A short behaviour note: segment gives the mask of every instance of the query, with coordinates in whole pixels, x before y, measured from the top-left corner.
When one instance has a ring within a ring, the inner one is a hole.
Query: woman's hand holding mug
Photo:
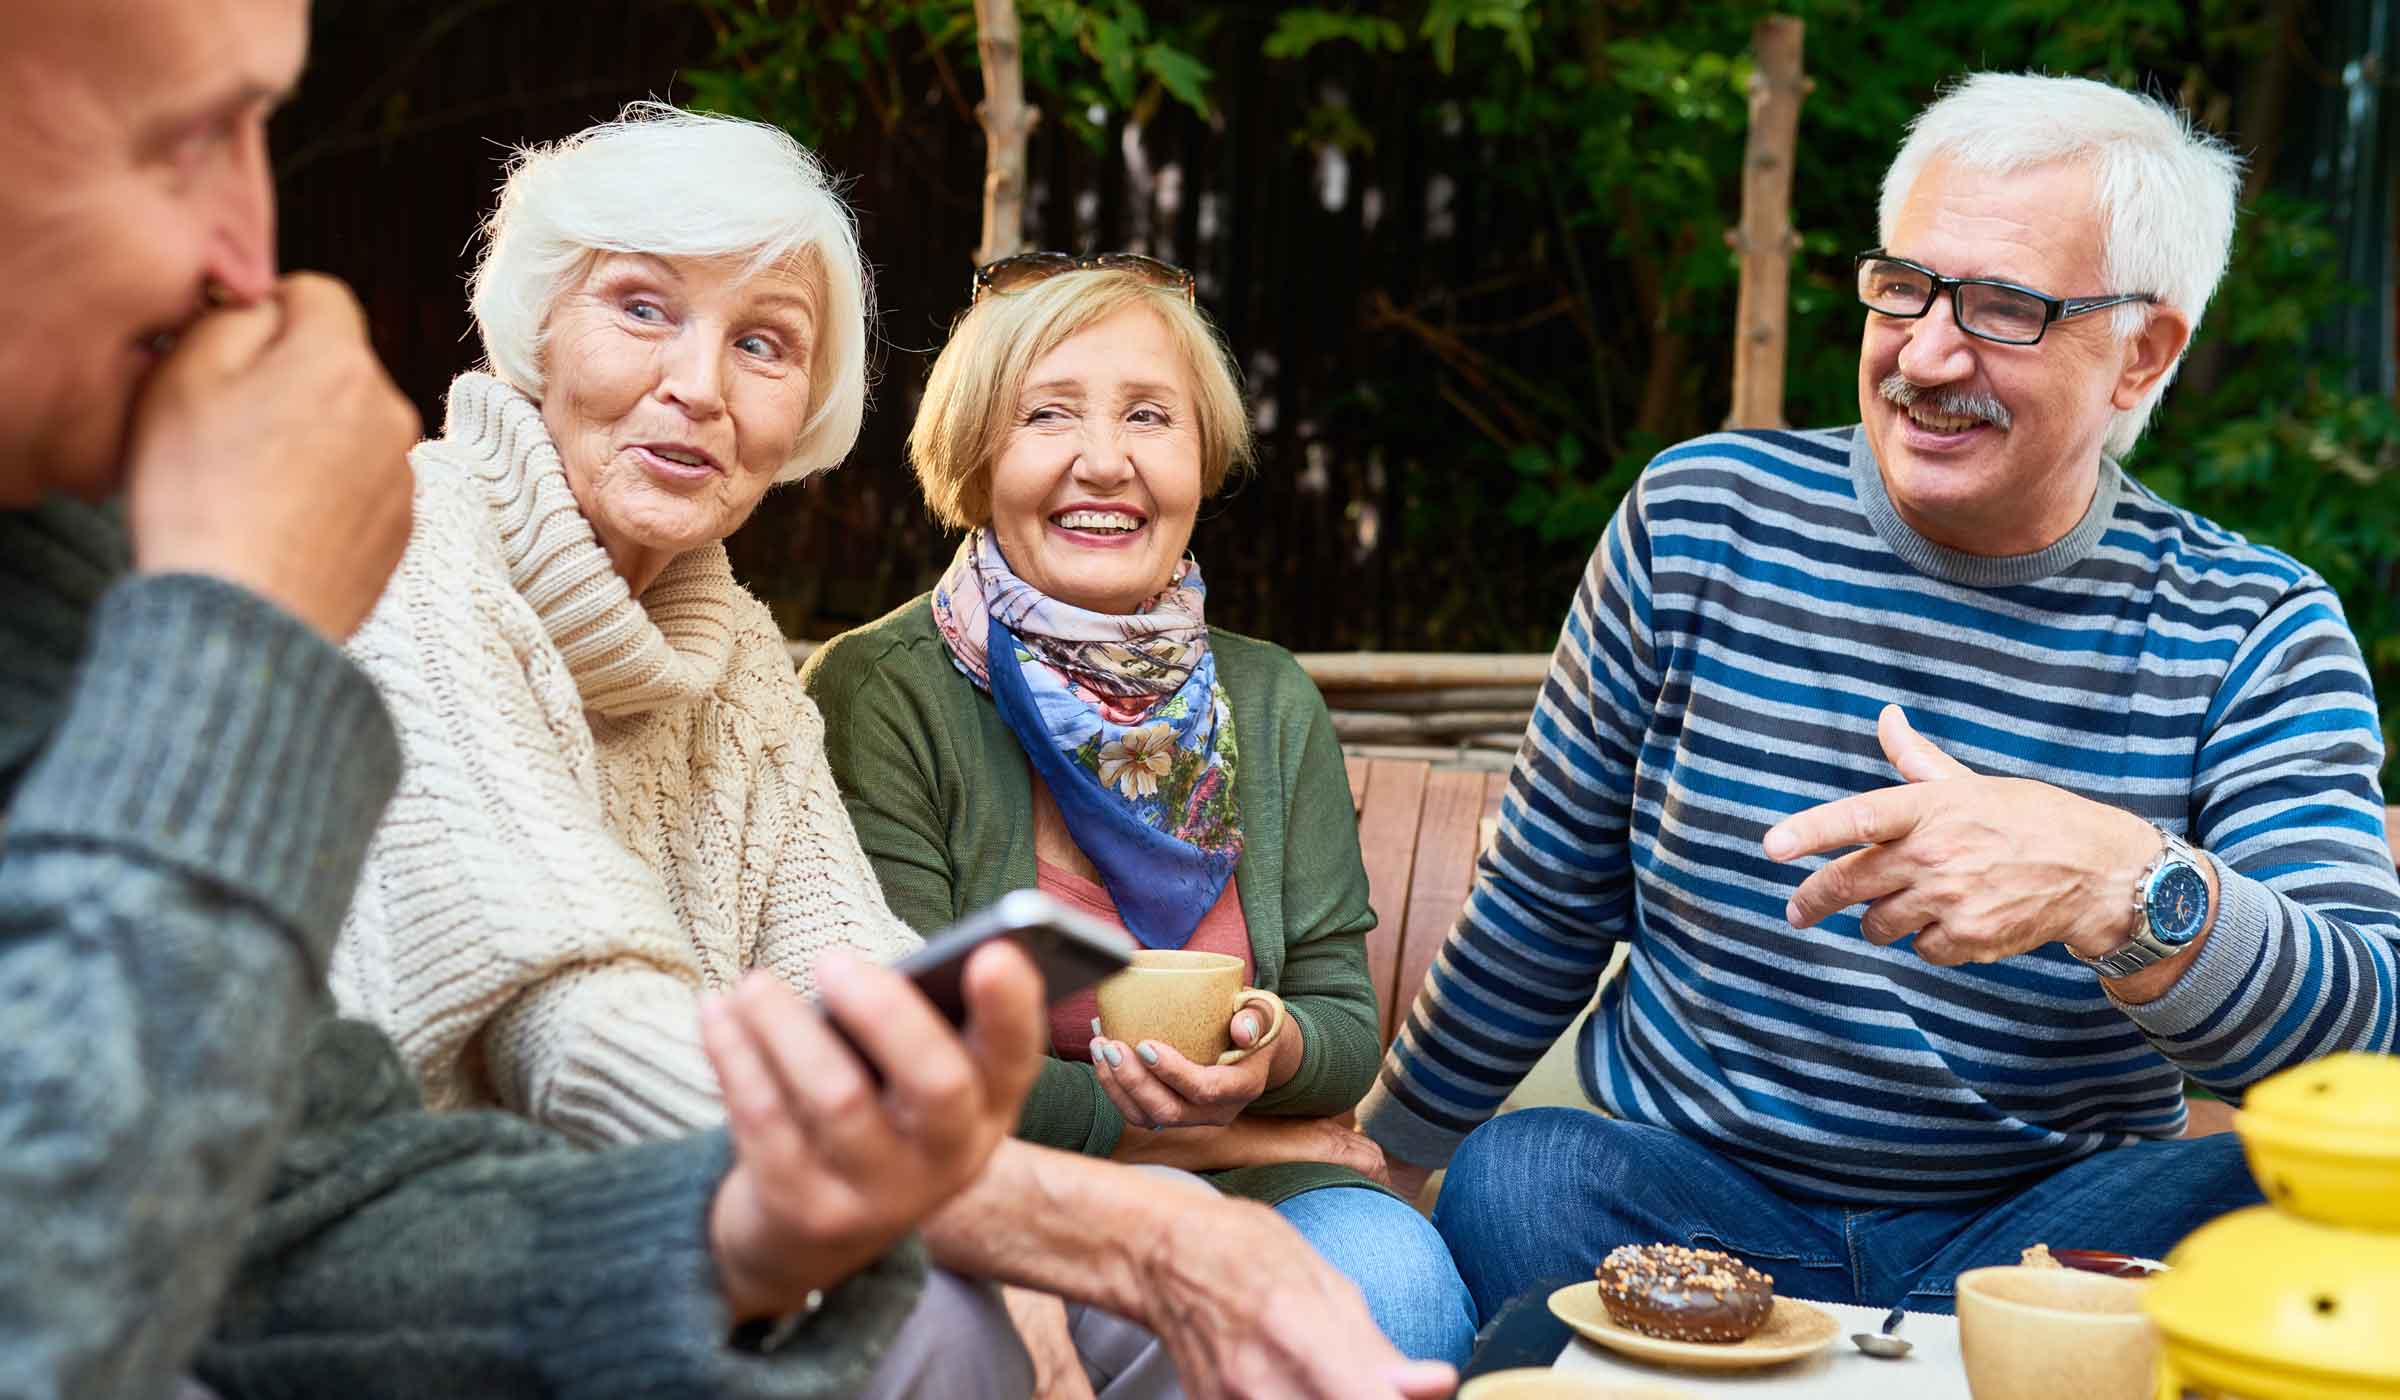
[[[1279,1063],[1297,1067],[1299,1033],[1277,997],[1260,989],[1246,988],[1239,993],[1226,1029],[1233,1046],[1207,1065],[1198,1064],[1165,1040],[1147,1039],[1131,1044],[1104,1039],[1099,1018],[1095,1018],[1091,1057],[1102,1089],[1129,1123],[1152,1129],[1228,1125],[1275,1082]]]
[[[1243,958],[1200,950],[1145,949],[1135,953],[1130,965],[1100,985],[1091,1057],[1101,1088],[1129,1123],[1152,1129],[1226,1125],[1271,1087],[1289,1079],[1301,1063],[1300,1029],[1275,993],[1243,984],[1251,971]]]

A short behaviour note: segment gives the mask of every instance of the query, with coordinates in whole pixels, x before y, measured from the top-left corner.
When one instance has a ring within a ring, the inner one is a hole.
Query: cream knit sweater
[[[724,549],[715,543],[675,558],[637,602],[580,514],[537,406],[493,377],[467,373],[451,385],[444,436],[415,449],[415,525],[401,567],[349,650],[380,687],[400,732],[406,774],[379,831],[333,961],[334,993],[346,1013],[373,1021],[396,1040],[435,1107],[499,1104],[595,1145],[671,1135],[721,1118],[716,1081],[698,1040],[697,1000],[761,966],[804,990],[816,955],[839,946],[885,961],[918,943],[889,911],[826,764],[821,716],[799,687],[771,615],[733,579]]]

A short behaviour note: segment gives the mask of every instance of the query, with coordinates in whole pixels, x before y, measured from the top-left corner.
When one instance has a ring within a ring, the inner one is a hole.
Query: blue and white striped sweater
[[[1992,560],[1945,550],[1910,532],[1893,510],[1858,431],[1712,435],[1661,454],[1618,512],[1579,588],[1473,893],[1361,1115],[1369,1132],[1405,1160],[1437,1162],[1493,1110],[1586,1002],[1618,939],[1630,953],[1578,1047],[1586,1092],[1610,1113],[1690,1134],[1794,1195],[1882,1205],[1980,1198],[2100,1149],[2181,1129],[2183,1074],[2231,1092],[2283,1066],[2341,1048],[2393,1049],[2400,996],[2400,889],[2382,833],[2381,742],[2370,683],[2334,594],[2301,564],[2170,506],[2111,466],[2078,529],[2038,555]],[[1783,922],[1785,900],[1822,858],[1778,866],[1759,851],[1766,828],[1807,806],[1896,783],[1874,735],[1877,712],[1896,700],[1922,732],[1976,770],[2042,780],[2179,830],[2219,864],[2220,912],[2202,956],[2160,1001],[2121,1009],[2057,943],[2001,964],[1944,968],[1862,940],[1855,908],[1804,931]]]

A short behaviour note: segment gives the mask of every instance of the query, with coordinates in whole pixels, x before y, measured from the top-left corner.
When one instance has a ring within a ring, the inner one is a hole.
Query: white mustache
[[[2004,432],[2012,426],[2012,416],[2004,404],[1988,393],[1924,388],[1910,381],[1902,373],[1893,372],[1878,385],[1881,397],[1905,409],[1921,401],[1935,411],[1949,415],[1974,418],[1989,422]]]

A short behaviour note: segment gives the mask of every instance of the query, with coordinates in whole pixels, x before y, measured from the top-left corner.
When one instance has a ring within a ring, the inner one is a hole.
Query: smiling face
[[[1913,321],[1866,312],[1858,381],[1862,419],[1891,500],[1906,523],[1929,540],[1964,552],[1992,557],[2036,552],[2069,533],[2084,514],[2096,489],[2102,446],[2115,410],[2133,407],[2179,355],[2189,330],[2182,316],[2166,306],[2149,307],[2146,327],[2127,340],[2113,336],[2109,311],[2052,323],[2035,346],[2001,345],[1961,332],[1947,293]],[[2105,286],[2103,235],[2088,165],[2062,162],[2007,175],[1964,170],[1938,159],[1926,165],[1899,212],[1886,251],[1949,276],[2003,279],[2060,298],[2147,291]]]
[[[196,320],[211,280],[240,302],[266,296],[275,279],[273,199],[266,159],[265,122],[271,108],[298,78],[308,38],[306,0],[9,0],[0,7],[0,249],[0,273],[12,289],[11,326],[0,342],[0,381],[10,386],[10,404],[0,428],[0,505],[28,505],[49,490],[95,499],[119,489],[130,410],[158,355],[154,342]]]
[[[1188,545],[1202,493],[1201,452],[1190,369],[1157,314],[1134,305],[1100,320],[1058,346],[1029,368],[991,476],[992,526],[1005,559],[1019,577],[1050,597],[1098,613],[1129,614],[1168,585]]]
[[[636,597],[676,555],[729,535],[745,521],[792,454],[812,408],[811,371],[821,287],[815,271],[773,268],[745,278],[743,260],[599,254],[578,286],[562,297],[546,326],[542,412],[581,510]]]

